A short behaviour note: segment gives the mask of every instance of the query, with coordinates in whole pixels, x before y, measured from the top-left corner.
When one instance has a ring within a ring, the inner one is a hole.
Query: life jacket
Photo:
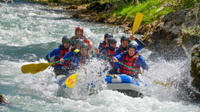
[[[105,56],[110,58],[111,60],[113,58],[116,50],[116,47],[112,52],[108,47],[105,52]],[[112,61],[110,61],[111,66],[114,67],[114,65]]]
[[[61,45],[60,48],[60,52],[59,56],[54,58],[54,61],[58,61],[63,57],[70,51],[69,48],[67,49],[63,47],[65,46]],[[59,63],[53,64],[53,66],[57,66],[61,65],[62,66],[66,66],[67,68],[71,68],[72,59],[71,59],[69,60],[68,60],[61,64]]]
[[[123,52],[127,51],[127,49],[125,49],[120,45],[119,49],[118,50],[118,54],[122,53]]]
[[[123,56],[121,61],[119,61],[126,65],[131,67],[137,71],[140,71],[140,68],[141,67],[137,66],[137,62],[140,55],[139,54],[139,53],[136,54],[130,58],[128,54],[128,52],[126,52]],[[121,73],[129,75],[129,74],[136,75],[139,73],[132,70],[131,69],[126,67],[122,65],[120,65],[120,69]]]
[[[104,40],[101,44],[100,42],[100,45],[102,49],[99,51],[101,52],[106,48],[106,44]]]
[[[106,42],[104,40],[101,44],[100,42],[101,47],[104,48],[106,47]]]

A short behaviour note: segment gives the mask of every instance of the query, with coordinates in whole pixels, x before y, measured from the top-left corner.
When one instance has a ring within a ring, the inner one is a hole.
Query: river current
[[[169,87],[154,83],[155,79],[165,83],[174,81],[179,82],[187,79],[188,83],[183,83],[189,85],[191,80],[187,72],[189,68],[185,66],[189,66],[189,59],[174,60],[168,61],[146,49],[142,49],[141,53],[149,66],[149,71],[144,71],[143,79],[149,86],[143,91],[145,96],[142,98],[132,98],[116,91],[109,90],[105,89],[97,94],[89,96],[83,99],[72,99],[63,97],[57,95],[58,86],[55,82],[54,75],[51,68],[37,74],[23,74],[21,71],[21,65],[32,63],[47,62],[45,59],[46,54],[58,46],[61,41],[62,36],[66,35],[70,37],[74,35],[74,29],[78,26],[84,27],[84,35],[92,41],[94,48],[103,40],[104,33],[112,33],[120,45],[119,40],[121,35],[124,35],[122,29],[118,27],[109,26],[102,24],[86,22],[71,18],[70,13],[63,9],[29,3],[19,2],[8,4],[0,2],[0,93],[4,95],[11,104],[0,106],[0,112],[104,112],[180,112],[199,112],[200,108],[199,105],[183,99],[183,97],[187,97],[178,85],[180,83],[176,83]],[[102,67],[101,62],[94,60],[87,66],[91,68],[87,70],[87,75],[92,75],[96,73],[93,71],[101,71]]]

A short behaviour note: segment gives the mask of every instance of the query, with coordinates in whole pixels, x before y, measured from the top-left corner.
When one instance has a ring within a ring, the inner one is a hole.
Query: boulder
[[[0,2],[11,3],[14,1],[12,0],[0,0]]]
[[[193,78],[194,78],[192,82],[192,86],[194,86],[199,92],[200,90],[200,44],[197,45],[196,45],[192,48],[191,61],[191,66],[190,73]]]
[[[191,9],[180,10],[176,12],[173,12],[169,13],[162,18],[159,22],[151,24],[151,26],[147,26],[150,28],[154,28],[153,32],[151,32],[149,36],[145,41],[145,42],[150,50],[154,51],[165,58],[167,60],[174,59],[178,59],[188,57],[188,55],[190,52],[193,45],[197,44],[200,36],[198,35],[191,34],[187,32],[186,31],[200,26],[200,4],[198,4],[195,8]],[[194,37],[196,41],[192,41],[194,40]],[[188,41],[183,41],[186,40]]]
[[[71,6],[67,6],[66,9],[77,9],[79,7],[75,5],[69,5]]]
[[[89,10],[93,10],[97,12],[102,12],[107,11],[111,8],[112,10],[113,6],[111,3],[106,3],[102,4],[99,2],[95,2],[91,4],[86,8]]]
[[[8,103],[2,94],[0,94],[0,104],[7,104]]]

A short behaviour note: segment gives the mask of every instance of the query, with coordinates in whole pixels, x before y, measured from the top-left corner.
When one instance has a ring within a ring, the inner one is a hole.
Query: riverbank
[[[72,16],[72,18],[75,18],[85,20],[90,22],[94,22],[107,24],[120,26],[120,27],[124,28],[124,32],[127,33],[131,33],[132,26],[135,16],[137,12],[140,12],[144,14],[144,17],[142,23],[140,27],[136,33],[144,35],[143,40],[150,37],[150,35],[160,24],[166,14],[177,11],[181,9],[189,8],[194,7],[197,2],[194,0],[194,2],[190,3],[190,1],[186,0],[181,0],[177,1],[171,0],[157,0],[139,1],[139,3],[136,3],[132,1],[122,0],[102,0],[98,1],[94,0],[93,1],[87,0],[55,0],[29,0],[35,2],[40,3],[59,6],[71,12]]]

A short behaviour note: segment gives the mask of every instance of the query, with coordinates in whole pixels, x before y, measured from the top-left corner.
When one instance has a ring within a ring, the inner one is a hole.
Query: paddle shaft
[[[74,57],[70,57],[65,59],[63,60],[66,61],[72,59]],[[51,64],[55,64],[60,63],[60,60],[56,61],[55,61]]]

